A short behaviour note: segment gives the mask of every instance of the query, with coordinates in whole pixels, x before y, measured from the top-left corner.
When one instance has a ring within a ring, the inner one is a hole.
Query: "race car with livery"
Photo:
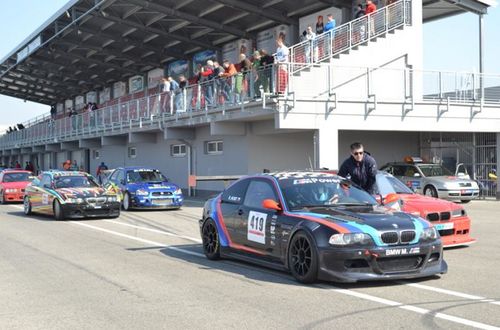
[[[394,208],[428,220],[439,231],[444,248],[451,247],[469,245],[477,242],[470,235],[471,220],[462,206],[453,202],[417,194],[389,173],[383,171],[379,171],[376,176],[375,193],[386,199],[392,194],[396,194],[397,198],[390,203],[386,203],[386,205]]]
[[[32,172],[24,170],[9,169],[5,169],[0,172],[0,202],[4,204],[8,202],[22,202],[26,186],[31,182],[32,176]]]
[[[63,220],[69,218],[105,217],[114,218],[120,216],[120,203],[115,193],[106,190],[97,184],[92,176],[84,172],[70,171],[58,171],[56,170],[43,172],[26,187],[24,198],[24,213],[27,215],[34,213],[53,215],[56,220]]]
[[[290,272],[299,282],[312,283],[319,279],[340,282],[352,282],[372,280],[408,279],[447,273],[447,265],[443,258],[442,242],[436,229],[427,221],[415,215],[394,211],[376,202],[375,198],[347,180],[336,175],[318,172],[280,172],[244,177],[235,182],[221,193],[205,203],[202,217],[199,222],[204,254],[211,260],[228,257]]]
[[[178,209],[182,207],[184,198],[182,191],[177,185],[172,183],[157,169],[144,167],[126,167],[115,169],[108,178],[105,187],[118,193],[121,198],[123,210],[128,210],[134,208],[150,208],[173,209]]]
[[[428,196],[466,203],[478,198],[480,194],[478,183],[466,177],[456,176],[441,165],[432,163],[424,163],[419,157],[405,157],[405,162],[399,162],[389,163],[380,168],[381,170],[390,173],[416,192]]]

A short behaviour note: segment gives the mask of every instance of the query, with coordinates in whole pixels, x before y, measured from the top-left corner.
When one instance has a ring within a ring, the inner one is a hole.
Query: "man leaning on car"
[[[368,154],[364,152],[364,148],[362,144],[358,142],[356,142],[350,145],[351,156],[343,162],[337,175],[347,178],[350,178],[354,183],[358,185],[366,191],[371,194],[373,193],[373,187],[376,181],[377,167],[375,159]]]

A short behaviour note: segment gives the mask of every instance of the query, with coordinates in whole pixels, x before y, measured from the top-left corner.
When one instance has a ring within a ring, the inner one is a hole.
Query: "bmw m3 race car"
[[[22,202],[26,186],[31,182],[32,176],[32,172],[24,170],[8,169],[0,171],[0,202],[4,204],[8,202]]]
[[[408,279],[447,273],[447,265],[443,258],[442,244],[436,229],[427,221],[419,217],[401,212],[393,212],[384,206],[378,205],[374,197],[342,178],[332,174],[313,172],[282,172],[245,177],[240,179],[214,198],[205,203],[202,218],[199,222],[203,248],[206,258],[214,260],[223,257],[229,257],[291,272],[298,281],[310,284],[318,279],[340,282],[352,282],[370,280]]]
[[[127,167],[123,168],[118,168],[113,171],[109,177],[105,187],[118,193],[121,198],[123,210],[128,210],[132,208],[148,208],[179,209],[183,204],[183,195],[182,191],[177,185],[170,183],[166,177],[157,169],[142,167]]]
[[[385,171],[395,176],[405,184],[416,192],[427,196],[462,202],[466,203],[479,197],[480,191],[477,182],[465,177],[464,178],[456,176],[441,165],[430,163],[423,163],[418,157],[406,157],[406,162],[396,163],[389,163],[383,166],[381,170]]]
[[[460,205],[453,202],[421,195],[415,193],[400,181],[387,172],[379,171],[376,176],[376,192],[385,198],[391,194],[397,194],[399,201],[395,201],[394,208],[399,209],[403,211],[428,220],[438,230],[444,247],[451,247],[467,245],[477,242],[476,240],[470,237],[470,231],[471,221],[464,208]]]
[[[41,173],[26,189],[24,199],[24,214],[29,215],[32,213],[39,213],[52,215],[58,220],[63,220],[67,218],[106,217],[115,218],[120,215],[120,203],[115,193],[107,191],[96,183],[91,175],[83,172],[69,171],[49,171]]]

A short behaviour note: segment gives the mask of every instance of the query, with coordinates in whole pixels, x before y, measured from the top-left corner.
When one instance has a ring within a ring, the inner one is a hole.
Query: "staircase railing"
[[[372,39],[385,34],[406,25],[411,25],[411,0],[400,0],[374,12],[339,26],[332,30],[317,36],[313,39],[303,41],[291,47],[289,51],[290,55],[290,62],[295,64],[291,68],[291,74],[295,73],[317,63],[321,62],[339,54],[347,51],[361,44],[368,42]]]

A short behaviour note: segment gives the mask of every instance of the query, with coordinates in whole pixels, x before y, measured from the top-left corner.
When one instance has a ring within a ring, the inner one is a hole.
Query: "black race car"
[[[216,197],[205,202],[202,219],[199,221],[204,253],[211,260],[230,257],[278,269],[290,271],[297,280],[304,283],[314,282],[318,279],[340,282],[353,282],[365,280],[404,279],[430,276],[447,273],[447,265],[443,258],[442,244],[438,233],[428,222],[420,217],[400,212],[394,212],[376,202],[373,197],[348,181],[335,175],[315,172],[281,172],[241,178]]]

